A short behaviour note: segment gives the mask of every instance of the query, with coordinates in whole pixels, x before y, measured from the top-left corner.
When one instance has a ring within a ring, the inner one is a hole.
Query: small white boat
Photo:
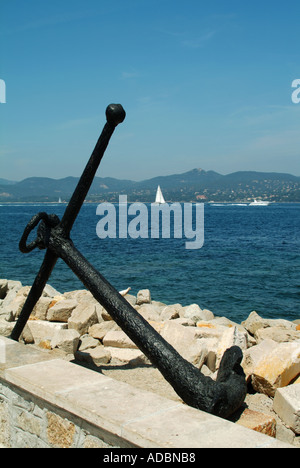
[[[156,194],[155,203],[158,204],[162,204],[166,203],[161,190],[160,186],[158,186]]]
[[[253,199],[255,200],[248,205],[251,206],[267,206],[271,203],[269,201],[265,201]]]

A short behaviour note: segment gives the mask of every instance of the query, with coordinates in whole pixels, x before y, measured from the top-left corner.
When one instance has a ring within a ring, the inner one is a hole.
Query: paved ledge
[[[67,420],[78,418],[90,426],[99,428],[101,433],[110,435],[112,440],[117,440],[120,447],[163,448],[167,449],[180,448],[294,448],[277,440],[235,424],[149,392],[143,391],[67,361],[51,358],[49,354],[32,349],[6,338],[0,337],[0,383],[29,395],[31,400],[37,399],[52,408],[56,408],[60,414],[68,414]]]

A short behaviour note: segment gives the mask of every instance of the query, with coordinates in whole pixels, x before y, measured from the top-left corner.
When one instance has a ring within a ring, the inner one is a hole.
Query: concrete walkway
[[[99,427],[102,431],[127,444],[143,448],[248,448],[294,448],[289,445],[267,436],[195,409],[181,403],[164,398],[156,394],[137,389],[125,383],[111,379],[91,370],[61,359],[50,359],[49,354],[34,350],[5,338],[0,338],[2,349],[2,358],[5,353],[5,362],[0,363],[0,383],[16,387],[68,413],[84,420],[90,424]]]

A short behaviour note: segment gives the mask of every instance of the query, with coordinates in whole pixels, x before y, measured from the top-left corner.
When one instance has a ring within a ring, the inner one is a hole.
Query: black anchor
[[[186,360],[165,340],[154,329],[85,258],[77,249],[70,238],[70,232],[86,196],[111,137],[117,125],[124,121],[126,114],[122,106],[118,104],[110,104],[106,110],[107,121],[61,220],[55,215],[49,215],[43,212],[34,216],[28,224],[20,241],[19,247],[23,253],[27,253],[35,248],[46,249],[45,257],[11,335],[11,339],[18,340],[36,303],[40,298],[58,258],[63,259],[100,304],[105,308],[116,322],[138,347],[159,370],[185,403],[200,410],[222,417],[227,418],[241,406],[247,393],[245,375],[240,364],[243,356],[241,349],[235,345],[225,352],[221,361],[216,381],[204,375],[194,366]],[[27,246],[26,242],[31,231],[38,226],[37,238]]]

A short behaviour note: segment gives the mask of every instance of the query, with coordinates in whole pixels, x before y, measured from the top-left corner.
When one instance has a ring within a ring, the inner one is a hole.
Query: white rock
[[[267,357],[272,351],[276,349],[277,345],[275,341],[267,339],[243,352],[243,359],[241,364],[246,375],[246,379],[249,381],[252,375],[261,362],[267,359]]]
[[[286,329],[296,330],[296,324],[290,321],[283,319],[267,319],[268,322],[270,327],[277,327],[281,328]]]
[[[139,305],[146,304],[150,304],[151,302],[151,297],[150,290],[148,289],[142,289],[144,290],[140,290],[137,295],[136,304]]]
[[[160,307],[155,305],[145,303],[140,306],[134,306],[134,307],[138,312],[140,314],[147,320],[158,321],[160,321],[160,314],[161,310]]]
[[[51,341],[55,334],[58,330],[67,329],[67,323],[50,322],[39,320],[28,320],[27,324],[33,337],[35,343],[39,344],[38,343],[42,341]]]
[[[128,294],[124,297],[132,306],[136,305],[136,296],[129,294]]]
[[[179,318],[172,319],[173,322],[179,324],[183,326],[194,327],[195,327],[195,322],[194,322],[191,320],[183,317],[179,317]]]
[[[203,309],[202,312],[203,320],[213,320],[215,318],[213,312],[207,309]]]
[[[33,316],[40,320],[46,320],[48,309],[52,302],[52,298],[48,296],[41,296],[34,308],[32,312],[32,316]]]
[[[100,345],[90,350],[90,356],[94,364],[98,367],[104,364],[108,364],[111,360],[111,354],[109,350],[103,346]]]
[[[276,348],[269,353],[256,367],[253,372],[252,379],[252,385],[255,390],[259,392],[264,393],[270,396],[274,396],[276,389],[287,385],[300,374],[300,342],[288,342],[286,343],[276,343]]]
[[[79,290],[69,291],[64,293],[63,295],[64,299],[68,299],[75,300],[79,303],[80,302],[88,300],[95,300],[91,292],[85,289],[81,289]]]
[[[88,330],[89,335],[96,339],[100,340],[102,341],[105,336],[109,331],[114,330],[119,328],[117,324],[113,321],[103,321],[103,322],[92,325]]]
[[[22,309],[27,298],[28,293],[31,287],[28,286],[19,288],[18,284],[16,287],[9,289],[7,294],[1,305],[0,310],[0,315],[7,315],[11,317],[10,321],[11,320],[15,320],[19,315]]]
[[[111,361],[116,364],[116,363],[129,364],[133,366],[137,366],[145,364],[150,364],[150,362],[144,354],[138,349],[123,348],[109,347],[104,348],[110,353],[111,357]]]
[[[214,318],[214,314],[210,311],[206,309],[202,310],[199,306],[198,304],[191,304],[190,306],[184,307],[180,314],[181,317],[187,318],[193,321],[196,323],[200,321],[207,320],[211,320]]]
[[[293,330],[291,327],[286,328],[281,326],[271,326],[273,327],[259,329],[255,332],[254,336],[258,344],[262,341],[267,339],[271,339],[279,343],[284,342],[291,342],[300,339],[300,331]]]
[[[48,297],[52,298],[61,294],[54,288],[50,285],[48,284],[47,283],[44,289],[42,294],[44,297]]]
[[[48,308],[47,315],[47,320],[57,322],[57,321],[66,323],[70,317],[73,311],[77,306],[78,304],[76,300],[72,299],[63,299],[65,300],[60,300],[53,305],[53,307]]]
[[[250,313],[250,314],[246,320],[247,321],[242,322],[242,326],[244,326],[249,333],[253,335],[260,328],[264,328],[269,327],[269,324],[267,320],[261,317],[257,314],[258,313],[254,311]]]
[[[80,340],[79,351],[84,351],[87,349],[91,349],[96,347],[100,345],[100,341],[88,335],[84,335],[80,337]],[[76,333],[78,333],[77,331]]]
[[[267,319],[260,317],[254,310],[249,316],[246,321],[242,322],[242,326],[244,326],[253,336],[260,329],[272,327],[277,327],[285,329],[289,329],[296,330],[296,324],[292,322],[288,321],[284,319]]]
[[[220,325],[217,323],[212,322],[214,321],[199,321],[196,326],[197,334],[199,338],[216,338],[219,340],[221,340],[222,335],[228,330],[227,326]]]
[[[216,361],[216,368],[218,369],[222,358],[224,354],[227,349],[233,346],[238,346],[243,350],[247,350],[247,334],[239,331],[237,327],[232,327],[226,329],[222,335],[221,339],[218,345]]]
[[[73,311],[71,316],[68,320],[68,328],[72,329],[76,329],[81,335],[88,333],[89,327],[90,327],[98,322],[98,317],[96,311],[96,306],[89,302],[83,302],[76,307]]]
[[[300,434],[300,384],[293,384],[286,387],[277,389],[275,394],[273,406],[274,411],[275,411],[288,427],[290,427],[296,434]]]
[[[173,321],[165,322],[163,329],[162,327],[161,336],[170,344],[174,347],[181,356],[199,368],[203,365],[207,356],[208,350],[203,340],[199,340],[198,330],[194,327],[188,327],[178,324]]]
[[[12,280],[8,280],[8,285],[7,283],[8,290],[16,289],[18,290],[22,288],[22,283],[19,281]]]
[[[128,337],[124,331],[120,330],[112,330],[107,332],[103,339],[103,345],[107,347],[128,348],[138,349],[137,348],[137,347],[133,341]]]
[[[180,313],[182,310],[182,305],[180,304],[175,304],[166,306],[161,310],[160,315],[160,319],[163,321],[176,319],[180,317]]]
[[[102,365],[108,364],[111,360],[111,354],[109,350],[102,345],[100,345],[94,348],[89,348],[83,351],[81,351],[77,350],[75,354],[75,360],[83,362],[92,363],[96,365],[98,367]]]
[[[68,354],[74,354],[76,351],[78,347],[80,337],[79,333],[75,330],[63,329],[61,329],[56,331],[52,339],[50,344],[52,349],[57,348],[61,349]]]
[[[21,334],[20,339],[21,340],[26,344],[33,344],[34,342],[34,338],[32,334],[28,325],[28,323],[27,322]]]
[[[15,323],[13,322],[8,322],[2,317],[0,317],[0,335],[2,336],[9,337],[15,325]]]

